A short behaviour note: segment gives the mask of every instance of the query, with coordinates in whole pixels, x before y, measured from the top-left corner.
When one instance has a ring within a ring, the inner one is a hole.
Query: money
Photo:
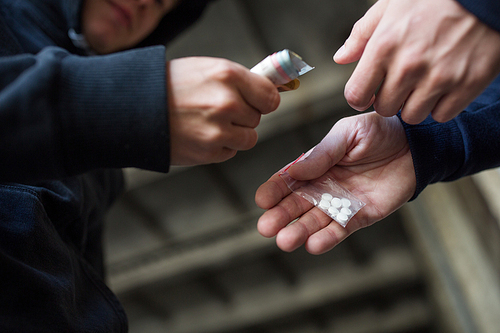
[[[274,53],[268,56],[252,68],[250,71],[257,74],[265,76],[271,80],[279,89],[281,91],[285,91],[294,90],[298,88],[300,84],[298,77],[310,71],[315,68],[306,63],[299,55],[285,48],[284,50]]]

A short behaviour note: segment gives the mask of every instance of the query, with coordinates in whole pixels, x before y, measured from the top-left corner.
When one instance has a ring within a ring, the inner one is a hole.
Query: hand
[[[373,104],[375,111],[384,116],[393,116],[402,108],[402,119],[411,124],[421,123],[430,113],[436,121],[443,122],[452,119],[477,97],[500,72],[500,33],[488,27],[454,0],[380,0],[374,4],[354,26],[350,36],[335,55],[333,60],[342,65],[360,60],[345,87],[345,96],[349,104],[358,111],[364,111]],[[380,85],[377,95],[374,93]]]
[[[304,243],[307,251],[313,254],[321,254],[331,249],[352,233],[357,230],[375,223],[395,211],[412,197],[416,188],[416,178],[411,155],[405,133],[400,121],[397,117],[385,118],[373,112],[353,117],[345,118],[336,123],[329,133],[304,159],[291,166],[288,171],[293,178],[300,180],[313,180],[327,173],[367,204],[349,221],[345,229],[306,200],[291,192],[279,175],[281,171],[275,174],[257,190],[255,199],[258,206],[267,210],[258,221],[258,230],[265,237],[276,237],[277,244],[283,251],[293,251]],[[296,218],[300,218],[290,225]]]
[[[269,79],[250,72],[247,68],[225,59],[202,57],[193,57],[173,60],[167,63],[167,81],[169,105],[171,145],[171,165],[192,165],[205,164],[224,161],[234,156],[238,150],[244,150],[252,148],[257,143],[257,134],[255,130],[260,121],[262,115],[275,110],[279,105],[280,97],[276,88]]]

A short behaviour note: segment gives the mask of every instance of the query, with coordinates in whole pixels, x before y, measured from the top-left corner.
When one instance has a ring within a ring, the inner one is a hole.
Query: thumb
[[[349,37],[336,53],[333,58],[334,61],[339,64],[348,64],[359,60],[361,57],[367,44],[378,25],[386,9],[389,0],[379,0],[366,12],[364,16],[355,23]]]
[[[338,135],[332,135],[333,129],[318,145],[313,148],[287,170],[291,177],[298,180],[310,180],[318,178],[325,174],[328,170],[340,161],[345,156],[346,146],[341,143],[346,141],[332,138]],[[332,145],[331,143],[337,143]]]

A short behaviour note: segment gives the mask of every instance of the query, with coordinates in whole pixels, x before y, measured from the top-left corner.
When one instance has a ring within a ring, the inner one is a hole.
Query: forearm
[[[0,98],[0,123],[1,131],[0,158],[3,162],[0,167],[0,181],[25,181],[46,178],[60,178],[99,168],[137,167],[158,171],[167,171],[169,164],[169,137],[165,82],[165,60],[163,46],[120,53],[103,57],[78,57],[56,48],[47,49],[35,56],[23,56],[1,59],[0,68],[2,75]]]

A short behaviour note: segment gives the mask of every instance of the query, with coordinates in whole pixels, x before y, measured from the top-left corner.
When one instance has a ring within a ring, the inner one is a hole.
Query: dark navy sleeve
[[[458,2],[465,8],[480,19],[483,22],[488,25],[492,28],[500,32],[500,1],[496,0],[455,0]]]
[[[95,169],[108,168],[136,167],[156,171],[166,172],[169,168],[169,132],[166,90],[165,49],[162,45],[128,51],[105,56],[82,57],[73,55],[62,49],[54,47],[46,48],[36,55],[27,54],[0,58],[0,181],[26,181],[71,176]]]
[[[416,192],[412,199],[416,198],[427,185],[442,181],[450,181],[488,169],[500,166],[500,77],[498,77],[481,95],[453,120],[445,123],[438,123],[429,116],[425,121],[417,125],[410,125],[403,122],[410,147],[414,164],[417,182]]]

